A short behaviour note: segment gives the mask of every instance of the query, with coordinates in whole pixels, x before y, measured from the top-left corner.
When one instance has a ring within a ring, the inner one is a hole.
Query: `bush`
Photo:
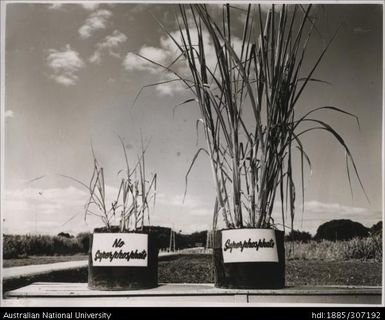
[[[86,253],[88,253],[89,249],[90,235],[90,233],[86,232],[81,232],[83,233],[79,233],[76,237],[77,241],[79,244],[81,248],[81,252]]]
[[[179,249],[192,248],[198,246],[206,246],[207,235],[207,231],[202,231],[200,232],[195,232],[191,234],[182,234],[180,233],[176,234],[176,248]]]
[[[57,236],[61,237],[70,238],[74,238],[74,236],[68,233],[62,232],[60,232]]]
[[[365,259],[363,260],[369,259],[382,260],[382,235],[375,235],[373,236],[361,239],[355,238],[349,241],[343,242],[344,249],[343,250],[344,260],[354,259]]]
[[[89,249],[89,233],[85,232],[80,233],[75,237],[71,236],[70,234],[61,232],[57,236],[41,235],[4,235],[3,257],[6,259],[25,257],[29,255],[68,255],[80,253],[88,253]],[[179,249],[195,247],[198,244],[205,245],[206,241],[207,231],[202,231],[187,235],[178,233],[176,235],[176,247]],[[147,229],[157,236],[157,240],[159,249],[164,249],[169,248],[171,229],[158,226],[152,226]]]
[[[373,225],[370,229],[370,234],[373,235],[382,235],[383,225],[382,221],[379,221],[379,222]]]
[[[360,223],[345,219],[339,220],[333,220],[325,223],[318,227],[315,237],[316,240],[328,240],[332,241],[343,240],[350,240],[357,237],[360,238],[365,237],[369,235],[369,229],[364,226]]]
[[[311,241],[307,243],[300,242],[298,241],[286,243],[285,249],[286,257],[287,259],[306,260],[343,260],[358,259],[362,260],[373,259],[377,261],[382,261],[382,236],[378,235],[365,238],[356,238],[346,241],[331,241],[327,240],[317,241]]]
[[[292,230],[285,238],[286,241],[296,241],[305,242],[305,243],[309,242],[312,238],[311,234],[308,232],[296,230]]]
[[[88,236],[84,235],[74,238],[69,238],[61,236],[37,235],[4,235],[3,242],[3,258],[6,259],[25,257],[31,255],[70,255],[80,253],[88,253]]]
[[[16,258],[20,256],[23,256],[24,254],[20,245],[20,241],[17,241],[17,238],[21,236],[14,236],[4,235],[3,240],[3,258],[6,259]]]

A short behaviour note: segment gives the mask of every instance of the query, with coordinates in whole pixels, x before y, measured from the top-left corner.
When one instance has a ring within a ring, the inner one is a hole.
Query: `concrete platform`
[[[216,306],[220,305],[233,306],[256,306],[301,304],[316,305],[322,304],[357,305],[382,305],[382,287],[321,286],[317,287],[289,287],[278,290],[246,290],[224,289],[215,288],[213,284],[160,284],[158,288],[143,290],[119,291],[101,291],[88,289],[86,283],[69,283],[37,282],[22,288],[7,292],[1,306],[24,306],[32,307],[43,306],[68,307],[103,306],[107,307],[146,306]]]

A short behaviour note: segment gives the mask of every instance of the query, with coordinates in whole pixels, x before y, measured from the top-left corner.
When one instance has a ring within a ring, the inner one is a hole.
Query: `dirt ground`
[[[368,260],[368,261],[351,260],[345,261],[299,260],[295,260],[291,261],[288,261],[286,268],[286,283],[288,286],[311,285],[346,285],[369,286],[381,286],[382,278],[382,263]]]
[[[382,277],[382,266],[381,262],[352,260],[346,261],[301,260],[290,260],[286,262],[286,286],[314,285],[349,285],[372,286],[380,286]],[[164,257],[159,263],[159,282],[165,282],[210,283],[214,281],[214,271],[212,263],[212,257],[209,255],[181,255],[177,256]]]

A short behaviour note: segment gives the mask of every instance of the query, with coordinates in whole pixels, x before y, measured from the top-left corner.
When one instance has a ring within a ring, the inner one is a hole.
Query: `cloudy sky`
[[[99,221],[91,219],[84,221],[83,206],[87,199],[86,190],[74,182],[57,175],[64,174],[88,182],[92,173],[91,140],[98,160],[105,168],[108,195],[114,195],[119,182],[117,173],[124,165],[124,159],[117,135],[124,137],[129,153],[130,161],[134,161],[140,145],[141,134],[148,145],[147,164],[150,171],[158,173],[158,192],[157,205],[151,216],[151,224],[169,226],[187,233],[207,229],[210,225],[215,197],[209,160],[203,155],[198,159],[189,179],[187,198],[183,201],[185,174],[198,148],[205,145],[201,133],[198,139],[195,127],[199,115],[197,106],[189,103],[174,110],[174,106],[191,97],[188,91],[174,82],[144,89],[134,106],[134,99],[143,86],[169,79],[168,74],[134,55],[138,53],[161,63],[168,63],[177,56],[171,43],[154,18],[162,22],[170,32],[176,31],[174,15],[178,8],[170,4],[118,4],[78,3],[64,4],[56,2],[43,4],[31,3],[8,3],[6,7],[5,56],[5,103],[3,107],[4,159],[4,187],[2,209],[3,233],[57,233],[61,231],[76,233],[100,225]],[[316,60],[317,53],[341,24],[341,30],[314,76],[327,81],[332,85],[312,84],[297,106],[299,115],[317,106],[333,105],[358,115],[360,122],[360,131],[353,119],[328,112],[318,116],[336,127],[350,147],[370,200],[370,204],[360,189],[357,179],[353,179],[353,199],[351,195],[345,168],[344,152],[333,139],[325,133],[311,133],[303,140],[308,153],[312,160],[312,174],[306,174],[305,207],[303,215],[298,201],[295,228],[309,231],[314,234],[320,224],[332,219],[351,219],[370,226],[382,219],[382,159],[381,154],[382,132],[382,7],[378,5],[316,5],[314,11],[318,16],[318,33],[314,36],[304,69]],[[243,11],[237,11],[240,16],[232,21],[239,30]],[[220,6],[215,6],[213,12],[219,11]]]

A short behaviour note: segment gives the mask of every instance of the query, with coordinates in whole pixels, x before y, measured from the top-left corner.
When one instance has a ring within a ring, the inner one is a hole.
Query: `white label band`
[[[128,233],[94,233],[92,247],[92,263],[94,267],[101,266],[116,266],[147,267],[148,263],[148,234]]]
[[[278,262],[278,255],[275,231],[270,229],[231,229],[222,231],[222,250],[224,263],[255,262]]]

